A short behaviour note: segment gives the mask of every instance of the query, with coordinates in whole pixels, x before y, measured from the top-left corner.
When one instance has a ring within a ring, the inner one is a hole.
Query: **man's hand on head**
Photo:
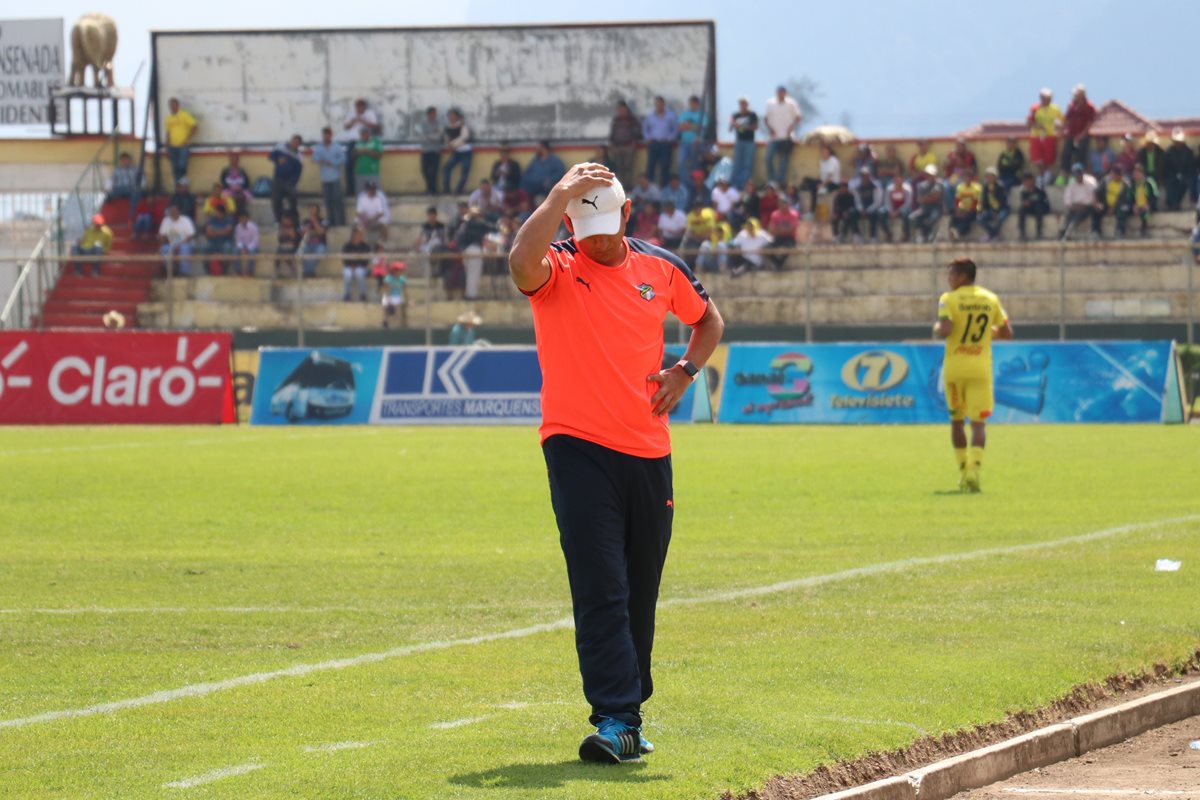
[[[604,165],[590,162],[586,162],[572,166],[551,190],[551,194],[557,194],[564,205],[571,200],[583,196],[595,189],[612,185],[616,176]]]

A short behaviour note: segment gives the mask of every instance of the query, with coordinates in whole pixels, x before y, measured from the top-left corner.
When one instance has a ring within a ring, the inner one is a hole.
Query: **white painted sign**
[[[199,121],[194,143],[211,145],[275,143],[295,133],[316,140],[323,125],[332,125],[339,134],[356,97],[367,99],[380,115],[385,141],[417,141],[417,125],[431,104],[443,114],[451,106],[461,109],[477,141],[557,139],[606,140],[617,99],[625,99],[639,116],[652,109],[653,96],[662,94],[676,110],[686,107],[687,97],[711,91],[712,23],[701,22],[491,28],[163,32],[153,33],[160,113],[175,96]]]
[[[62,18],[52,19],[29,19],[0,21],[0,126],[36,126],[49,124],[49,109],[50,89],[64,82],[67,54],[64,44],[64,23]]]

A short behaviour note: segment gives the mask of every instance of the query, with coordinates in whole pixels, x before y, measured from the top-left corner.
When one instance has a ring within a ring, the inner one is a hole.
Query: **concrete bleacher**
[[[1184,320],[1189,314],[1189,280],[1200,285],[1200,268],[1191,268],[1186,236],[1194,217],[1189,213],[1159,213],[1152,218],[1151,240],[1133,239],[1093,242],[1087,224],[1066,244],[1053,239],[1061,222],[1055,213],[1045,220],[1046,242],[1016,243],[1016,215],[1010,217],[1000,243],[951,242],[944,235],[934,244],[824,244],[828,229],[818,225],[809,244],[789,256],[787,270],[751,273],[738,277],[701,273],[701,277],[729,322],[751,324],[894,324],[924,322],[932,317],[935,299],[944,288],[944,264],[955,255],[969,255],[981,266],[980,283],[1001,293],[1012,316],[1023,321],[1092,320]],[[320,262],[316,278],[273,277],[275,233],[268,204],[255,200],[251,214],[260,221],[263,253],[258,256],[256,277],[206,276],[157,281],[151,301],[138,307],[138,319],[149,327],[216,328],[315,328],[358,329],[379,327],[381,315],[374,280],[368,279],[369,302],[342,302],[341,264],[336,255],[349,236],[348,227],[329,230],[329,252]],[[438,280],[425,278],[415,258],[409,258],[408,327],[446,328],[468,307],[480,314],[488,326],[529,327],[532,323],[528,303],[511,284],[500,261],[483,279],[481,298],[473,302],[447,298]],[[457,198],[391,197],[392,219],[388,250],[410,253],[429,204],[437,204],[443,221],[453,218]],[[1111,221],[1104,234],[1111,237]]]

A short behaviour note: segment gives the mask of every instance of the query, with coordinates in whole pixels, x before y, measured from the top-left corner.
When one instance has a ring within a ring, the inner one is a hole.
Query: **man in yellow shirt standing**
[[[986,420],[992,415],[993,401],[992,359],[992,338],[1007,340],[1013,338],[1013,330],[999,299],[994,293],[975,285],[976,265],[970,258],[956,258],[949,264],[947,278],[950,290],[940,296],[934,334],[945,341],[943,372],[946,401],[951,420],[952,441],[960,473],[959,490],[980,492],[980,473],[986,439]],[[964,423],[968,418],[972,427],[969,451]]]
[[[1054,170],[1056,164],[1057,146],[1057,136],[1062,124],[1063,114],[1060,108],[1052,102],[1051,89],[1045,88],[1040,91],[1039,102],[1031,106],[1027,121],[1030,127],[1030,160],[1035,172],[1040,175]],[[1044,186],[1046,182],[1039,177],[1038,185]]]
[[[170,98],[168,102],[170,113],[165,120],[168,158],[172,169],[173,179],[177,182],[188,173],[189,148],[197,126],[197,121],[187,110],[182,109],[178,98]]]

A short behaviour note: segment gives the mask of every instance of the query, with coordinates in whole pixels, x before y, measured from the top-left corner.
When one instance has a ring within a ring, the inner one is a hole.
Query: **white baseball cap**
[[[621,231],[621,211],[626,201],[626,195],[620,182],[614,177],[612,185],[599,187],[588,192],[584,196],[570,200],[566,212],[571,221],[575,239],[580,240],[595,235],[614,235]]]

